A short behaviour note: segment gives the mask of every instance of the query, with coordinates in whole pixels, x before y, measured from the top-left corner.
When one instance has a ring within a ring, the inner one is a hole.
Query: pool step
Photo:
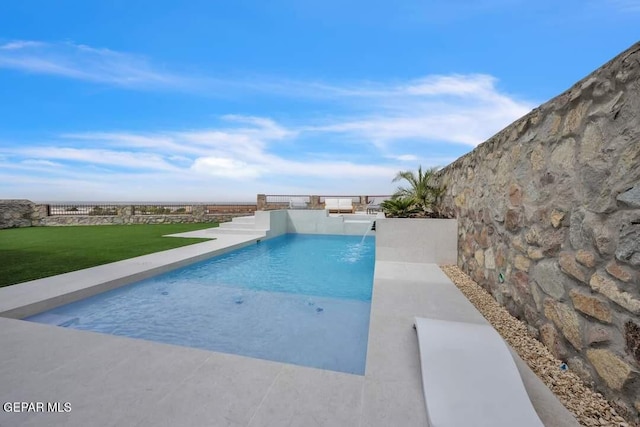
[[[234,218],[229,222],[220,223],[218,227],[216,228],[214,233],[223,234],[239,234],[243,235],[248,234],[265,234],[270,230],[261,228],[256,228],[255,220],[255,216],[243,216]]]
[[[228,222],[224,222],[226,223],[221,223],[219,224],[219,228],[228,229],[242,229],[251,228],[255,227],[255,223],[246,223]]]
[[[236,217],[232,219],[232,223],[252,224],[255,224],[255,217],[253,214],[252,216],[248,216]]]
[[[212,230],[211,234],[266,234],[269,229],[245,228],[225,228],[219,227],[214,230]]]
[[[250,228],[255,226],[255,216],[245,216],[241,217],[236,217],[231,220],[233,221],[220,223],[219,227],[224,228]]]
[[[255,231],[255,216],[245,216],[241,217],[236,217],[231,220],[233,221],[221,223],[219,225],[219,229],[228,230],[251,230]]]
[[[68,327],[79,323],[79,317],[55,314],[45,312],[34,317],[34,321],[39,323],[43,323],[53,325],[64,327]]]

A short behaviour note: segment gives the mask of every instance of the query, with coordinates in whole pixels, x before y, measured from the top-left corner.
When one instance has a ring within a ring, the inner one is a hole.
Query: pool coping
[[[51,292],[52,287],[62,286],[72,298],[84,298],[80,285],[69,288],[69,280],[84,280],[87,289],[94,293],[147,277],[253,243],[265,235],[223,236],[215,240],[107,265],[0,289],[0,347],[4,350],[0,363],[0,402],[70,401],[73,411],[66,413],[8,413],[0,410],[0,424],[37,426],[42,425],[211,425],[307,425],[348,426],[427,425],[421,380],[417,339],[412,327],[414,316],[481,322],[487,322],[435,264],[376,260],[365,375],[360,376],[165,344],[63,328],[6,318],[8,313],[14,316],[52,304],[61,305],[66,297]],[[535,408],[547,426],[576,426],[577,422],[518,356],[513,354]],[[22,288],[6,298],[3,289]],[[35,301],[39,291],[46,293],[45,301]],[[14,305],[26,301],[28,310]]]

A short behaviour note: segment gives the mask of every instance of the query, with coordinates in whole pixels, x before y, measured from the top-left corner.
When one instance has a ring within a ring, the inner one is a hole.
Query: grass
[[[32,227],[0,230],[0,287],[86,268],[210,240],[197,238],[179,238],[161,237],[164,235],[213,227],[218,224],[160,224],[154,225],[71,226],[67,227]]]

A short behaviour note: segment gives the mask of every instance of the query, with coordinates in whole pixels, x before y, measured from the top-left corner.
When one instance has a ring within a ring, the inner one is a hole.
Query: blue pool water
[[[374,238],[353,236],[287,234],[217,257],[30,317],[26,320],[74,328],[156,341],[357,374],[364,374],[374,265]]]

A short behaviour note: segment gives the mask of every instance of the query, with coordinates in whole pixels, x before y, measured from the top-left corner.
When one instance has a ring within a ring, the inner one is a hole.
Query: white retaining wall
[[[457,219],[419,219],[385,218],[376,220],[376,260],[387,261],[444,264],[457,264]]]

